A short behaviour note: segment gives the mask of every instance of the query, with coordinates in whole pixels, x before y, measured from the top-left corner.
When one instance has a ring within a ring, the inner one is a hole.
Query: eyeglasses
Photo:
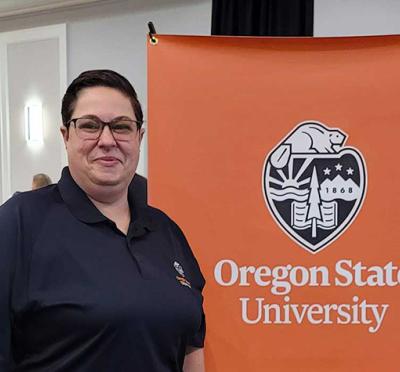
[[[68,128],[72,122],[78,137],[85,140],[97,140],[101,135],[105,126],[108,126],[113,135],[114,139],[120,141],[128,141],[134,138],[139,130],[143,122],[124,118],[115,118],[109,122],[105,122],[95,116],[87,116],[89,117],[74,118],[68,121],[66,125]]]

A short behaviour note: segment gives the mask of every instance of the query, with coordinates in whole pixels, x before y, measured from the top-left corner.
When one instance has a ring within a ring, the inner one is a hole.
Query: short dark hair
[[[110,70],[90,70],[81,73],[78,77],[74,79],[67,89],[62,101],[61,113],[62,117],[63,125],[67,127],[75,107],[80,91],[86,88],[102,86],[112,88],[117,90],[130,99],[138,124],[139,129],[143,122],[143,114],[140,102],[138,100],[136,92],[132,85],[125,77],[114,71]]]

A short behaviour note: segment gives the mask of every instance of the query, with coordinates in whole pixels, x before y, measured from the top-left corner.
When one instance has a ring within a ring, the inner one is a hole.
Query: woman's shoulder
[[[26,215],[30,218],[39,218],[44,215],[49,206],[59,200],[59,195],[57,185],[50,185],[40,189],[29,191],[16,193],[0,206],[0,221],[4,219],[8,220],[19,217],[20,218]]]

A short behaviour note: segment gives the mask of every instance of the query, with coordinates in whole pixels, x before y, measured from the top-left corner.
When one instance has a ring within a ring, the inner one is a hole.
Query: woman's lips
[[[99,157],[101,158],[97,158],[96,161],[105,166],[112,166],[118,163],[119,163],[119,159],[118,159],[114,157]]]

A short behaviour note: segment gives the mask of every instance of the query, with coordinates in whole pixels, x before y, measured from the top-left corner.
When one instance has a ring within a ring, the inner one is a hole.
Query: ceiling
[[[89,4],[100,3],[104,3],[111,0],[0,0],[0,18],[14,17],[15,16],[32,14],[59,9],[63,9],[73,7]]]

